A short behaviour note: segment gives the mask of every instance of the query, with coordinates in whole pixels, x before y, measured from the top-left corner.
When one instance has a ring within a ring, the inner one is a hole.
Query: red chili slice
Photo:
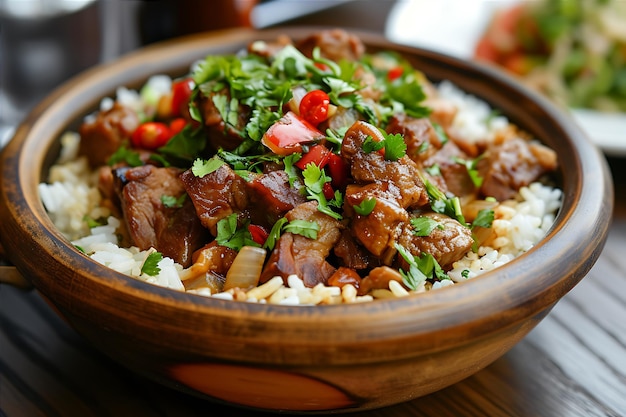
[[[260,245],[264,244],[269,234],[264,228],[258,225],[250,224],[248,227],[248,229],[254,242]]]
[[[301,117],[316,127],[320,123],[328,118],[328,113],[330,102],[328,94],[321,90],[312,90],[305,95],[302,99],[299,106],[299,112]]]

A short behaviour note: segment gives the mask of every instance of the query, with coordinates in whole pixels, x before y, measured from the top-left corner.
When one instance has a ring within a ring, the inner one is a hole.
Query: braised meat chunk
[[[557,156],[553,150],[541,144],[518,138],[512,138],[505,141],[500,145],[492,147],[487,153],[487,157],[480,164],[480,170],[484,179],[481,190],[484,196],[493,197],[500,201],[513,198],[521,187],[526,186],[538,179],[543,175],[556,169],[557,165]]]
[[[223,219],[234,213],[245,215],[244,211],[248,204],[248,194],[245,180],[234,172],[228,165],[223,164],[218,169],[204,176],[196,176],[191,169],[186,170],[181,176],[182,183],[195,208],[196,214],[203,226],[211,232],[213,236],[217,236],[217,223]]]
[[[303,220],[317,223],[319,227],[316,240],[301,235],[288,232],[282,234],[269,258],[261,276],[260,282],[264,282],[275,276],[281,276],[285,281],[289,275],[295,274],[301,278],[306,286],[312,287],[319,283],[325,283],[336,270],[326,259],[341,236],[341,231],[343,227],[340,222],[321,212],[317,208],[318,202],[312,201],[300,205],[287,213],[285,217],[290,221],[296,220]]]
[[[470,229],[457,221],[457,220],[443,214],[432,212],[426,212],[420,215],[430,218],[436,222],[438,226],[433,229],[428,236],[418,236],[410,225],[405,224],[398,239],[398,243],[408,250],[412,255],[417,256],[424,252],[431,254],[443,269],[446,270],[452,266],[452,263],[462,258],[471,248],[474,242]]]
[[[306,202],[305,196],[300,192],[299,188],[290,185],[287,173],[283,170],[276,170],[258,176],[247,183],[249,191],[250,209],[251,215],[257,222],[271,226],[286,213],[300,204]]]
[[[189,199],[185,197],[185,190],[179,178],[181,170],[174,168],[160,168],[150,165],[146,165],[124,170],[120,198],[124,218],[131,238],[134,244],[142,250],[153,247],[165,256],[173,259],[184,266],[190,266],[193,252],[205,243],[208,235],[194,212],[194,208]],[[171,204],[167,203],[169,197],[177,203]]]
[[[87,119],[80,127],[79,132],[81,138],[79,152],[80,155],[85,155],[89,162],[90,166],[95,167],[105,165],[110,157],[122,145],[124,141],[128,141],[132,134],[140,123],[139,118],[135,111],[123,105],[116,102],[109,110],[98,112],[94,118]]]

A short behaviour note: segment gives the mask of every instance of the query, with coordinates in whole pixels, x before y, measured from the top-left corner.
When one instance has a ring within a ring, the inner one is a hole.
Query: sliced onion
[[[240,288],[245,289],[257,286],[259,281],[265,260],[266,254],[266,250],[262,248],[251,246],[244,246],[238,253],[226,275],[226,280],[224,284],[224,291],[233,288]]]

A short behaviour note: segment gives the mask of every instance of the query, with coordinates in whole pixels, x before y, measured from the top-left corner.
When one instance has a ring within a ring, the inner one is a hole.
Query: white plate
[[[400,0],[393,7],[388,17],[385,34],[389,40],[397,43],[429,49],[464,59],[472,59],[474,46],[482,34],[495,10],[509,6],[518,0]],[[626,113],[609,114],[591,110],[572,110],[573,118],[592,140],[596,144],[607,154],[615,156],[626,156]]]

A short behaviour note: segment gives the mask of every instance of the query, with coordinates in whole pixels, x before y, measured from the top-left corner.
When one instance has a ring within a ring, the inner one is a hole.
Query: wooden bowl
[[[102,96],[113,95],[117,86],[137,87],[154,73],[184,74],[191,62],[210,53],[232,52],[257,39],[274,39],[283,32],[296,39],[313,31],[307,28],[258,31],[240,29],[189,37],[148,47],[112,63],[85,72],[51,94],[23,122],[1,156],[0,232],[6,253],[16,267],[80,334],[108,355],[137,372],[168,385],[211,400],[254,409],[306,413],[348,412],[387,406],[428,394],[468,377],[504,354],[550,312],[552,306],[583,278],[598,258],[607,236],[613,203],[611,179],[603,157],[570,119],[539,96],[524,89],[501,72],[427,51],[394,45],[375,34],[357,33],[371,49],[393,49],[405,55],[433,81],[449,79],[466,91],[480,97],[558,152],[561,163],[559,175],[564,193],[563,206],[546,238],[523,256],[494,271],[455,286],[402,299],[361,304],[306,307],[262,305],[207,298],[154,286],[122,275],[100,265],[80,253],[54,228],[38,196],[37,187],[59,150],[59,135],[69,129],[75,129],[83,116],[96,108]]]

